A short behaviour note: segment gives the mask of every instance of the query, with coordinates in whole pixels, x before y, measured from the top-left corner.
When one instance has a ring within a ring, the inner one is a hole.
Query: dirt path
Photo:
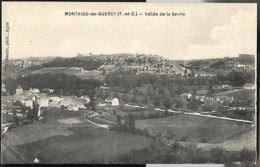
[[[9,143],[7,138],[5,137],[3,138],[2,139],[1,143],[2,151],[1,149],[2,153],[1,158],[2,163],[25,163],[29,161],[23,156]]]
[[[211,118],[220,119],[225,120],[238,122],[251,123],[252,125],[253,121],[244,120],[231,118],[225,117],[221,117],[210,115],[205,115],[198,113],[189,113],[185,112],[184,114],[196,116],[206,117]]]
[[[98,117],[96,117],[94,118],[105,122],[106,122],[110,124],[116,124],[116,122],[109,120]]]
[[[109,129],[108,126],[109,125],[104,125],[98,124],[87,119],[86,120],[86,121],[97,126],[107,129]]]

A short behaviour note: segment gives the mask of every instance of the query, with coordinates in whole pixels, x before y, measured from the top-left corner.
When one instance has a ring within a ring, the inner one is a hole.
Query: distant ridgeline
[[[255,61],[255,56],[254,55],[244,54],[240,54],[238,59],[239,61],[244,63],[253,64]]]
[[[217,87],[222,87],[223,84],[228,84],[236,88],[241,88],[247,83],[254,83],[255,69],[253,55],[240,54],[239,57],[195,60],[170,60],[157,55],[131,54],[124,53],[103,55],[105,54],[95,55],[90,53],[89,55],[78,54],[78,56],[71,58],[64,58],[58,57],[52,60],[42,64],[29,67],[19,74],[17,78],[11,78],[3,79],[3,82],[11,94],[19,84],[25,88],[35,87],[38,88],[50,88],[59,91],[71,92],[67,94],[79,94],[75,91],[81,89],[88,90],[97,88],[105,83],[109,88],[129,92],[138,87],[142,88],[153,85],[155,87],[168,87],[171,91],[177,89],[182,91],[181,87],[188,90],[177,93],[178,94],[191,91],[191,86],[196,87],[200,87],[206,89]]]
[[[180,66],[190,69],[195,70],[199,70],[199,72],[203,72],[214,73],[220,72],[222,73],[226,71],[234,70],[238,70],[239,67],[241,71],[243,69],[247,71],[251,71],[254,72],[255,61],[255,57],[254,55],[244,54],[240,54],[239,57],[229,57],[221,58],[209,59],[189,60],[181,61],[177,61]]]
[[[96,70],[101,66],[104,64],[107,65],[149,65],[158,65],[154,63],[157,63],[161,61],[170,61],[166,59],[157,55],[134,54],[121,53],[119,54],[109,54],[105,55],[105,54],[96,55],[89,53],[91,54],[78,54],[78,56],[71,58],[64,58],[58,57],[52,61],[35,66],[29,68],[33,70],[49,67],[81,67],[85,70]]]
[[[83,79],[87,79],[94,78],[100,80],[104,80],[104,76],[112,72],[120,69],[126,71],[133,71],[136,73],[164,74],[168,74],[173,75],[178,74],[182,75],[186,74],[191,73],[191,71],[180,66],[173,61],[168,59],[166,59],[157,55],[133,54],[119,53],[121,54],[110,54],[106,55],[102,54],[98,55],[88,54],[89,55],[78,54],[78,56],[71,58],[64,58],[58,57],[53,60],[49,62],[38,65],[32,66],[28,68],[27,72],[32,74],[39,73],[46,73],[46,71],[52,71],[53,73],[57,72],[58,68],[65,68],[59,70],[63,70],[66,68],[74,68],[70,70],[78,70],[82,73],[75,74]],[[90,73],[86,74],[91,70],[91,75]],[[102,73],[103,77],[100,75]],[[36,71],[41,70],[43,71]]]
[[[81,67],[85,70],[95,70],[100,67],[100,66],[104,64],[102,60],[93,59],[92,57],[80,57],[66,58],[62,58],[58,57],[52,61],[48,62],[49,63],[44,63],[40,65],[34,66],[29,67],[30,70],[36,70],[44,68],[57,67]]]

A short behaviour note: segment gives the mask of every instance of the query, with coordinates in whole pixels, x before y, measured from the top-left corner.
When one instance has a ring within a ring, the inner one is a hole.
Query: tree
[[[210,105],[206,105],[203,107],[203,111],[207,111],[208,112],[212,111],[213,107]]]
[[[119,96],[117,92],[115,92],[114,95],[115,98],[119,98]]]
[[[177,101],[176,106],[176,108],[183,108],[183,105],[181,101]]]
[[[184,74],[187,74],[187,68],[185,68]]]
[[[103,99],[104,99],[104,95],[103,91],[99,91],[98,96],[99,97]]]
[[[137,103],[138,102],[137,97],[138,96],[133,96],[132,100],[130,101],[133,103]]]
[[[135,128],[135,116],[132,114],[128,114],[128,119],[127,123],[128,121],[128,126],[130,130],[134,130]]]
[[[33,120],[37,118],[38,116],[38,111],[31,109],[29,109],[28,112],[27,117],[29,120]]]
[[[198,108],[197,104],[191,101],[187,104],[187,108],[191,109],[192,110],[196,111]]]
[[[224,112],[225,110],[223,106],[221,105],[217,107],[217,111],[220,112]]]
[[[165,95],[163,94],[165,93],[163,88],[160,88],[159,90],[159,94],[161,95]]]
[[[147,105],[149,102],[148,97],[146,95],[142,101],[142,103]]]
[[[129,99],[127,95],[125,93],[122,98],[122,100],[123,102],[128,103],[129,101]]]
[[[153,101],[153,105],[156,107],[159,107],[160,105],[160,101],[156,99]]]
[[[110,96],[110,93],[106,91],[103,97],[106,98]]]
[[[104,75],[106,75],[106,70],[104,68],[102,71],[102,75],[106,76]]]
[[[210,151],[210,157],[212,162],[215,163],[219,163],[217,164],[221,163],[225,163],[227,159],[227,155],[226,154],[227,152],[224,148],[220,147],[215,147],[217,148],[212,148]]]
[[[237,87],[243,87],[243,86],[246,82],[246,77],[243,72],[239,72],[233,71],[231,72],[230,72],[228,76],[229,80],[230,81],[232,86]]]
[[[96,111],[95,98],[94,99],[95,93],[95,91],[93,90],[89,91],[88,93],[90,100],[90,102],[88,104],[91,110]]]
[[[175,96],[175,92],[171,89],[169,87],[169,93],[170,97],[174,97]]]
[[[13,104],[13,106],[22,106],[22,103],[21,102],[17,100],[17,102],[16,100]]]
[[[122,127],[122,116],[121,115],[117,115],[117,126]]]
[[[10,94],[15,94],[15,91],[18,85],[17,80],[13,78],[9,77],[10,78],[3,79],[3,83],[4,83],[6,87],[4,88],[6,88],[6,92]]]
[[[171,109],[172,105],[171,100],[168,98],[164,100],[163,103],[164,107],[168,109]]]
[[[14,124],[18,124],[19,120],[16,114],[18,112],[15,110],[13,110],[13,120]]]
[[[164,115],[166,116],[170,115],[169,114],[168,110],[165,110]]]
[[[240,153],[240,159],[243,163],[250,162],[254,162],[255,160],[254,152],[249,150],[245,148],[243,148],[243,149]]]

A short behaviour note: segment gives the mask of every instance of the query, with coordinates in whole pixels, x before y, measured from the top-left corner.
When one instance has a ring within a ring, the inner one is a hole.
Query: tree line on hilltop
[[[43,68],[58,67],[81,67],[85,70],[91,71],[89,70],[95,70],[99,68],[100,66],[104,64],[105,63],[101,60],[96,60],[88,57],[84,57],[84,59],[75,57],[71,58],[61,58],[59,57],[55,59],[54,60],[47,63],[44,63],[40,65],[34,66],[29,67],[29,70],[38,70]]]
[[[24,76],[25,77],[19,76],[19,77],[15,79],[11,78],[6,79],[4,82],[6,84],[6,88],[9,93],[10,91],[10,94],[14,94],[16,89],[18,85],[21,85],[24,90],[28,90],[31,88],[45,89],[44,88],[54,89],[54,94],[65,95],[73,95],[80,96],[88,94],[88,90],[93,90],[101,85],[101,83],[97,80],[92,79],[88,79],[84,80],[76,76],[59,73],[55,74],[49,73],[45,73],[47,74],[36,74]]]
[[[124,91],[128,92],[136,87],[141,87],[148,84],[155,85],[173,87],[177,86],[204,85],[210,85],[223,84],[227,82],[232,86],[241,88],[246,83],[253,83],[254,81],[254,76],[246,73],[241,72],[231,71],[228,75],[218,74],[212,77],[208,76],[200,76],[196,77],[192,76],[176,76],[162,75],[148,74],[144,73],[142,74],[138,74],[137,75],[135,71],[129,71],[120,70],[113,72],[106,75],[105,80],[106,83],[109,87],[114,88],[119,88]]]

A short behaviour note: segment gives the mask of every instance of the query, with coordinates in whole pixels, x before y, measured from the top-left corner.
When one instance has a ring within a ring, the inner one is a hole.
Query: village
[[[228,60],[232,65],[225,64],[220,74],[212,71],[217,65],[221,64],[222,60],[210,60],[212,65],[207,68],[199,65],[209,60],[200,60],[197,64],[192,61],[188,62],[174,62],[155,56],[136,55],[136,57],[124,55],[120,56],[95,56],[66,59],[59,58],[54,60],[44,67],[40,65],[30,67],[16,76],[15,72],[8,69],[10,75],[6,75],[2,87],[1,133],[4,140],[5,162],[16,161],[20,163],[70,162],[75,160],[71,157],[66,157],[66,151],[59,154],[61,148],[68,148],[71,153],[77,150],[91,157],[83,160],[86,163],[93,163],[96,159],[95,155],[102,151],[102,162],[106,163],[119,158],[118,151],[128,154],[136,149],[142,151],[147,148],[155,141],[163,143],[168,148],[174,148],[176,141],[184,147],[188,147],[192,143],[196,143],[196,149],[208,152],[219,147],[231,152],[243,152],[244,148],[251,153],[255,146],[251,143],[243,141],[254,141],[255,117],[255,96],[254,72],[248,64],[238,61]],[[121,143],[117,150],[113,151],[110,156],[106,155],[107,151],[103,151],[101,147],[90,153],[88,149],[100,144],[114,150],[115,141]],[[51,155],[45,153],[49,149],[54,147],[57,142],[61,143]],[[82,61],[86,61],[86,67],[77,67]],[[235,143],[237,135],[244,140]],[[83,156],[77,156],[75,161],[79,162]],[[63,67],[51,67],[57,64],[65,65]],[[17,158],[10,159],[9,153]],[[68,143],[74,143],[71,147],[67,147]],[[32,148],[33,152],[28,152],[28,148]],[[95,64],[92,69],[88,64]],[[27,136],[20,139],[21,134]],[[124,149],[128,145],[132,145],[128,149]],[[118,65],[121,61],[125,66]],[[72,61],[74,66],[69,66]],[[54,142],[48,142],[51,138]],[[104,61],[103,65],[100,61]]]
[[[255,107],[243,106],[235,106],[230,104],[241,102],[241,99],[236,97],[222,94],[213,96],[209,96],[207,91],[201,91],[186,93],[181,94],[178,98],[178,102],[175,106],[171,104],[170,107],[160,106],[155,106],[149,103],[145,104],[138,102],[127,102],[121,97],[115,94],[106,98],[103,98],[98,95],[94,97],[95,111],[91,110],[92,108],[88,105],[91,101],[89,96],[85,95],[80,97],[74,96],[55,95],[53,89],[45,88],[40,90],[36,88],[30,88],[29,90],[25,90],[19,85],[16,89],[14,95],[4,96],[2,98],[2,114],[13,116],[13,117],[4,117],[2,127],[6,128],[9,125],[13,123],[14,114],[18,119],[20,124],[24,123],[28,116],[28,112],[36,112],[37,116],[34,120],[40,120],[43,118],[46,108],[51,112],[51,108],[59,108],[75,112],[84,111],[84,116],[92,116],[101,115],[105,111],[118,110],[119,108],[123,109],[125,107],[144,109],[153,109],[156,111],[166,111],[176,113],[191,113],[199,115],[219,116],[220,119],[231,119],[233,118],[219,113],[224,111],[225,113],[233,111],[253,112]],[[219,87],[215,87],[212,89],[221,89],[228,91],[238,92],[244,90],[255,91],[255,84],[245,84],[242,89],[236,89],[227,84],[224,84]],[[109,87],[103,84],[96,92],[105,91],[111,91]],[[187,104],[192,101],[196,103],[196,108],[187,105]],[[251,119],[249,120],[238,118],[238,120],[248,122],[256,120]],[[5,91],[5,85],[2,84],[2,91]],[[185,103],[188,107],[182,107]]]
[[[116,55],[79,55],[73,58],[56,58],[51,61],[25,68],[21,67],[5,67],[6,73],[2,87],[1,133],[4,140],[6,162],[10,162],[9,154],[12,154],[19,163],[40,163],[61,161],[66,162],[64,158],[55,154],[43,155],[47,148],[53,148],[55,143],[47,141],[51,139],[64,142],[56,149],[56,153],[63,147],[67,148],[68,143],[75,143],[69,149],[72,153],[83,145],[89,144],[82,151],[92,157],[92,161],[97,159],[93,156],[101,150],[98,149],[92,153],[88,151],[89,147],[93,147],[100,142],[110,148],[114,148],[114,140],[123,142],[119,150],[126,154],[135,150],[146,149],[151,142],[156,141],[163,143],[168,147],[173,147],[177,142],[184,147],[196,142],[196,149],[207,152],[219,147],[232,152],[239,152],[244,150],[252,152],[254,144],[242,141],[254,141],[255,117],[255,98],[254,67],[250,55],[241,55],[237,58],[230,58],[189,61],[173,61],[154,55],[114,54]],[[119,157],[115,149],[109,158],[103,152],[101,157],[106,162]],[[77,156],[77,163],[84,156]],[[133,148],[124,149],[130,143]],[[91,159],[83,159],[87,163],[92,162]],[[237,137],[244,139],[236,143]],[[32,148],[33,152],[28,152],[27,147]],[[27,136],[20,139],[21,134]],[[69,163],[73,158],[67,158]],[[65,151],[61,155],[67,156]],[[108,138],[109,142],[103,142]],[[116,137],[111,137],[112,133]],[[121,135],[118,139],[117,134]]]

